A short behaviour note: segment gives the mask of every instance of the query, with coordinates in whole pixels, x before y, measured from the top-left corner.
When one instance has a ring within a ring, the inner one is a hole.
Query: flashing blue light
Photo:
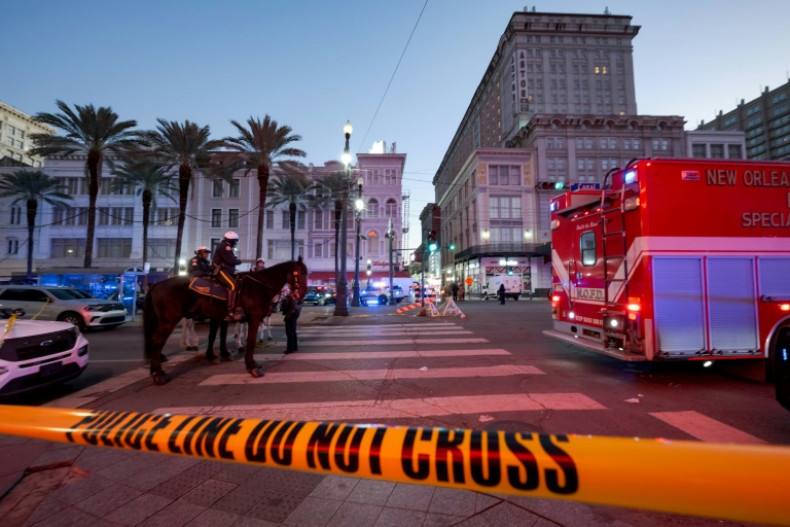
[[[635,182],[637,179],[637,174],[635,170],[629,170],[623,174],[623,180],[625,184],[629,184]]]

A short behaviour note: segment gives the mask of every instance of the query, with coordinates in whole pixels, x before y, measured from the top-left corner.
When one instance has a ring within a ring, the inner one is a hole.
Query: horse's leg
[[[169,323],[160,321],[155,330],[150,340],[151,352],[150,371],[154,384],[161,385],[168,383],[171,378],[161,369],[162,357],[163,357],[162,350],[170,335],[175,328],[176,323]]]
[[[247,330],[248,326],[246,322],[237,322],[236,325],[236,338],[235,342],[237,351],[240,353],[245,351],[244,343],[246,340]]]
[[[228,322],[224,320],[219,322],[220,336],[220,350],[221,360],[225,361],[230,360],[230,354],[227,348],[227,344]]]
[[[257,332],[260,321],[260,314],[252,315],[248,314],[248,330],[246,343],[245,364],[246,367],[252,376],[256,378],[263,377],[263,371],[261,365],[255,362],[253,357],[255,348]]]
[[[218,357],[215,354],[213,349],[217,333],[219,327],[219,323],[213,319],[209,319],[209,330],[207,346],[206,353],[206,360],[210,363],[214,363]]]

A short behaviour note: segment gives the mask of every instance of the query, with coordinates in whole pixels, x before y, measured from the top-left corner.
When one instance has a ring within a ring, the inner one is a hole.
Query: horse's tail
[[[144,356],[146,360],[150,360],[152,355],[152,339],[157,327],[158,319],[154,308],[153,297],[154,287],[151,287],[145,297],[143,315],[144,347]]]

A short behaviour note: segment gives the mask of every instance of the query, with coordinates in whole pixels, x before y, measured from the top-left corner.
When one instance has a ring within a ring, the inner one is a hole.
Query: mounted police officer
[[[237,306],[237,298],[238,294],[237,285],[233,277],[237,266],[243,262],[236,256],[234,249],[239,240],[238,234],[232,231],[228,231],[224,236],[222,241],[218,244],[215,250],[212,261],[218,281],[227,287],[228,291],[228,312],[227,321],[240,321],[243,317],[243,313],[240,307]]]
[[[209,277],[212,273],[212,265],[209,256],[211,252],[209,248],[205,246],[200,246],[195,251],[195,255],[190,260],[188,272],[189,276],[194,277]]]

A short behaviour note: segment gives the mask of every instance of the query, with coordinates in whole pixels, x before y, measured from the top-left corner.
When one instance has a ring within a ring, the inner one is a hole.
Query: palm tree
[[[131,130],[137,124],[135,120],[119,121],[118,116],[110,107],[95,108],[92,104],[81,106],[75,104],[73,110],[63,101],[57,100],[56,105],[62,113],[40,113],[35,116],[36,120],[62,130],[66,135],[31,134],[31,138],[37,146],[30,151],[30,155],[45,156],[55,154],[68,155],[79,151],[87,156],[86,169],[89,179],[89,197],[88,220],[84,260],[84,267],[89,268],[92,264],[94,239],[96,222],[96,203],[101,179],[103,162],[106,154],[118,154],[137,145],[136,133]]]
[[[136,194],[142,196],[143,215],[142,219],[143,229],[143,245],[142,258],[143,266],[148,260],[148,229],[150,218],[150,211],[151,205],[156,203],[156,196],[161,195],[175,201],[173,194],[176,190],[172,175],[167,168],[151,160],[137,157],[127,156],[123,158],[123,164],[117,167],[113,172],[115,177],[112,183],[113,189],[120,190],[128,186],[135,188]]]
[[[259,187],[258,218],[256,248],[256,254],[262,254],[264,217],[264,211],[271,169],[275,164],[287,171],[292,171],[298,161],[282,158],[305,157],[306,152],[288,145],[301,140],[301,136],[292,133],[292,129],[286,125],[280,126],[266,114],[262,122],[259,118],[250,117],[247,121],[246,127],[236,121],[230,121],[237,129],[240,137],[224,139],[227,147],[238,153],[239,157],[244,160],[248,169],[256,168]]]
[[[306,177],[302,173],[295,172],[280,174],[270,181],[269,189],[268,204],[273,208],[281,204],[288,203],[290,226],[291,250],[291,260],[295,260],[295,237],[296,215],[297,209],[304,210],[311,201],[307,191],[310,185]]]
[[[147,144],[153,147],[153,152],[158,162],[169,169],[178,166],[178,173],[179,211],[175,252],[174,269],[178,269],[186,214],[189,186],[196,171],[210,170],[209,155],[211,151],[224,145],[223,141],[217,140],[210,140],[209,126],[200,127],[196,124],[187,120],[182,123],[157,119],[159,124],[156,130],[143,133],[142,137]]]
[[[340,233],[343,203],[343,197],[344,189],[348,188],[349,182],[345,172],[333,172],[314,183],[314,187],[316,192],[313,202],[314,206],[320,208],[324,205],[332,203],[334,207],[334,217],[335,251],[334,268],[336,280],[336,284],[338,283],[340,243]]]
[[[33,242],[35,223],[39,200],[54,206],[67,206],[71,196],[60,191],[57,180],[40,171],[19,170],[14,172],[0,176],[0,197],[15,197],[13,204],[25,199],[26,205],[28,236],[27,245],[27,278],[32,277]]]

